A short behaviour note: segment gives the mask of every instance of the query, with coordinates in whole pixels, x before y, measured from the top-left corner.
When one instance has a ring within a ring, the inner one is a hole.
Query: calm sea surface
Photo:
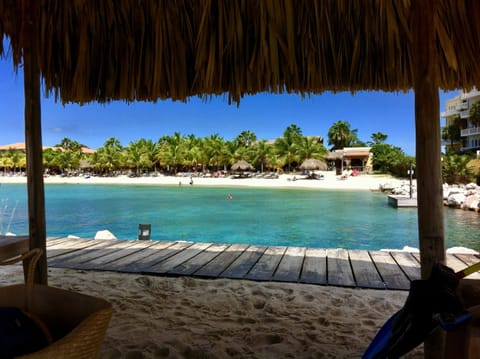
[[[137,239],[139,223],[149,223],[152,227],[152,240],[184,240],[200,242],[237,243],[264,245],[283,245],[312,247],[362,249],[401,248],[406,245],[418,248],[417,219],[416,209],[397,209],[390,207],[384,194],[365,191],[341,191],[319,190],[198,187],[182,186],[62,185],[45,185],[47,228],[47,236],[59,236],[74,235],[86,238],[93,238],[98,230],[108,229],[120,239]],[[26,185],[16,184],[0,184],[0,233],[11,232],[19,234],[27,233],[27,204]],[[445,226],[447,247],[462,246],[480,250],[480,214],[473,212],[445,208]],[[233,196],[233,200],[226,200],[229,193]]]

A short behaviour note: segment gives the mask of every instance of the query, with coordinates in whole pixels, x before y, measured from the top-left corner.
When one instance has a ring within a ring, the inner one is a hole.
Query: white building
[[[461,130],[460,134],[461,138],[460,141],[453,144],[453,148],[461,152],[480,149],[480,127],[471,123],[469,119],[470,117],[470,110],[472,105],[480,101],[480,91],[474,89],[473,91],[467,92],[462,91],[456,96],[446,102],[446,111],[441,113],[441,117],[445,119],[445,126],[449,126],[451,124],[457,119]],[[452,143],[448,141],[441,143],[447,148],[452,147]]]

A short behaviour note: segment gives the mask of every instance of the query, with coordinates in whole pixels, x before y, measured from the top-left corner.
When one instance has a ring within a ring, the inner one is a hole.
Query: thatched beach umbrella
[[[251,171],[255,169],[251,164],[244,160],[240,160],[232,165],[231,169],[234,171]]]
[[[305,170],[319,170],[323,171],[327,170],[327,164],[324,162],[320,160],[312,158],[308,159],[307,159],[300,165],[300,169]]]

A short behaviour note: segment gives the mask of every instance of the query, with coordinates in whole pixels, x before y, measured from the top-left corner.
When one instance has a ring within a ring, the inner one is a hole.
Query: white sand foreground
[[[409,182],[405,179],[400,179],[386,175],[366,175],[351,176],[346,179],[341,179],[336,175],[334,171],[316,171],[317,174],[323,174],[325,178],[321,180],[303,179],[304,176],[289,174],[282,174],[277,179],[267,178],[255,178],[257,177],[236,179],[229,177],[211,178],[213,177],[193,177],[193,185],[208,186],[222,186],[229,187],[236,186],[280,188],[299,188],[351,190],[378,190],[380,185],[390,184],[391,186],[396,187]],[[166,185],[189,185],[190,180],[190,176],[165,176],[161,175],[156,177],[141,177],[131,178],[127,176],[107,177],[91,177],[87,178],[82,176],[74,177],[49,176],[43,179],[46,184],[52,183],[79,184],[123,184]],[[0,183],[21,183],[26,182],[26,176],[0,176]]]
[[[49,285],[108,299],[113,305],[113,316],[102,349],[101,358],[276,358],[360,358],[362,354],[378,330],[389,317],[403,306],[408,293],[401,291],[370,290],[299,284],[220,279],[206,280],[187,277],[171,278],[109,272],[81,271],[49,268]],[[0,267],[0,286],[22,282],[23,276],[21,265]],[[404,358],[423,358],[423,349],[419,347]]]

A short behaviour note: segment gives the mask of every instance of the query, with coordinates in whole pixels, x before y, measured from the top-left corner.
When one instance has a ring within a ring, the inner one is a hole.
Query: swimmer
[[[229,200],[232,200],[233,198],[233,196],[229,193],[227,196],[228,201]]]

